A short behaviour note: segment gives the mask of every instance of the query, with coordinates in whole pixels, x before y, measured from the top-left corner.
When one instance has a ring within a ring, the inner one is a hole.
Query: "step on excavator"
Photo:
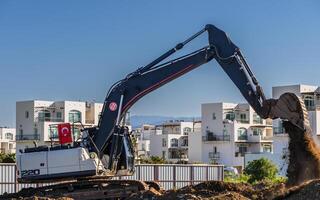
[[[146,182],[135,180],[114,180],[115,177],[130,176],[134,174],[134,150],[128,129],[125,125],[125,114],[139,99],[175,79],[215,59],[239,90],[250,105],[261,118],[280,118],[284,120],[303,131],[310,128],[307,113],[303,101],[293,93],[285,93],[278,99],[266,99],[262,89],[240,50],[229,38],[225,32],[212,25],[208,24],[203,29],[184,41],[180,43],[147,65],[139,68],[111,86],[107,94],[97,127],[83,128],[80,140],[67,145],[49,146],[42,146],[24,149],[17,156],[18,181],[24,183],[60,182],[60,184],[46,186],[35,190],[44,193],[49,193],[53,191],[64,191],[65,195],[79,199],[97,199],[126,197],[137,191],[147,190],[151,187],[161,189],[155,182]],[[166,59],[203,33],[208,33],[208,45],[200,49],[175,59],[165,62]],[[28,194],[32,193],[29,189]]]

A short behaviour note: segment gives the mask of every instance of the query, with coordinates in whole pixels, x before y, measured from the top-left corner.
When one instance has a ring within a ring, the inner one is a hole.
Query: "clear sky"
[[[60,0],[53,1],[33,0],[24,1],[2,0],[0,4],[0,67],[1,71],[0,82],[0,125],[15,126],[15,101],[36,99],[51,100],[93,100],[102,102],[110,85],[137,68],[147,64],[162,53],[201,29],[209,22],[226,31],[235,44],[239,46],[268,96],[271,97],[271,86],[302,83],[316,85],[320,85],[320,2],[316,0],[296,1],[292,0],[246,1],[231,0],[218,1],[208,0],[204,1],[170,0],[152,1],[148,0],[136,1]],[[200,116],[200,103],[221,101],[234,102],[244,101],[239,92],[214,60],[179,79],[172,82],[140,100],[130,111],[133,115]],[[186,48],[183,53],[205,45],[205,39],[201,38],[193,43],[190,48]]]

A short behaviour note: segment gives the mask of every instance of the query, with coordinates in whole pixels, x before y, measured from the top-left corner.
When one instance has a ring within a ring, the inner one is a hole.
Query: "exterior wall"
[[[214,163],[223,164],[229,166],[233,166],[244,167],[244,154],[249,152],[260,153],[269,149],[272,151],[272,134],[273,136],[272,126],[269,121],[263,120],[259,118],[251,107],[247,104],[219,103],[210,103],[206,104],[202,104],[202,140],[201,161],[205,163]],[[239,130],[244,130],[244,135],[239,136]]]
[[[81,124],[88,127],[95,125],[97,125],[100,113],[103,105],[99,103],[91,103],[72,101],[47,101],[34,100],[30,101],[22,101],[16,103],[16,116],[17,138],[17,153],[20,149],[22,150],[27,147],[33,147],[34,145],[33,141],[37,141],[37,145],[50,145],[51,142],[58,143],[56,127],[59,123],[70,123],[73,125],[74,135],[75,140],[80,132]],[[81,114],[81,123],[78,122],[78,114]],[[74,112],[78,112],[75,115]]]
[[[193,132],[192,132],[188,135],[189,145],[188,154],[188,158],[190,163],[197,163],[202,162],[202,147],[201,149],[202,143],[202,139],[201,128]]]
[[[15,153],[16,144],[15,143],[16,133],[16,129],[14,128],[0,127],[0,153]]]
[[[189,135],[196,130],[200,130],[201,124],[202,123],[196,122],[172,121],[165,123],[161,125],[162,129],[162,134],[151,134],[150,139],[150,155],[163,157],[167,160],[171,162],[176,162],[181,160],[188,161],[189,153]]]

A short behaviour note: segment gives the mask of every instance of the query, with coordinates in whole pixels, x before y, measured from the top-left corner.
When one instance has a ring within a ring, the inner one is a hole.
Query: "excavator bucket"
[[[268,106],[270,109],[268,116],[268,117],[273,119],[278,118],[280,118],[289,122],[293,125],[298,127],[299,128],[304,131],[307,130],[311,130],[310,125],[308,117],[308,113],[305,107],[305,105],[302,99],[296,95],[292,93],[284,93],[284,94],[280,96],[281,97],[277,100],[273,99],[266,100],[266,103],[269,104]]]

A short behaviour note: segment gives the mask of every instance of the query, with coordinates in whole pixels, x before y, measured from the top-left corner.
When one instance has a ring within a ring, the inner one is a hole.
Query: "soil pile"
[[[290,186],[298,185],[308,180],[316,179],[320,179],[320,150],[315,143],[312,137],[311,130],[303,131],[297,127],[292,125],[290,122],[284,122],[284,126],[286,131],[289,135],[289,163],[287,172],[288,182],[287,184]]]
[[[276,200],[281,200],[279,199],[290,200],[302,200],[300,199],[307,200],[313,200],[320,199],[320,180],[313,180],[304,183],[299,186],[296,186],[289,189],[284,192],[283,195],[279,195],[279,196],[274,199]]]
[[[153,190],[153,189],[139,193],[134,194],[126,200],[154,199],[153,200],[189,199],[192,200],[259,200],[278,200],[282,199],[289,200],[309,200],[320,199],[320,180],[311,180],[299,186],[294,186],[287,190],[284,184],[271,185],[263,183],[257,185],[253,185],[241,183],[230,183],[215,181],[204,182],[194,186],[187,186],[178,190],[160,191]],[[22,198],[17,197],[14,199],[29,200],[49,200],[53,199],[64,200],[71,200],[71,198],[61,197],[57,194],[56,197],[41,197],[41,195],[37,195],[36,197]],[[10,197],[5,199],[11,199]]]
[[[194,186],[187,186],[178,190],[171,190],[164,192],[160,195],[153,195],[149,192],[143,192],[139,194],[136,194],[129,198],[129,200],[148,199],[166,200],[171,199],[188,199],[192,200],[207,199],[213,200],[228,199],[244,200],[251,199],[255,200],[260,199],[264,199],[269,200],[274,199],[276,196],[285,194],[285,184],[280,184],[272,186],[268,186],[263,184],[253,186],[249,184],[241,183],[229,183],[218,181],[207,181]]]

